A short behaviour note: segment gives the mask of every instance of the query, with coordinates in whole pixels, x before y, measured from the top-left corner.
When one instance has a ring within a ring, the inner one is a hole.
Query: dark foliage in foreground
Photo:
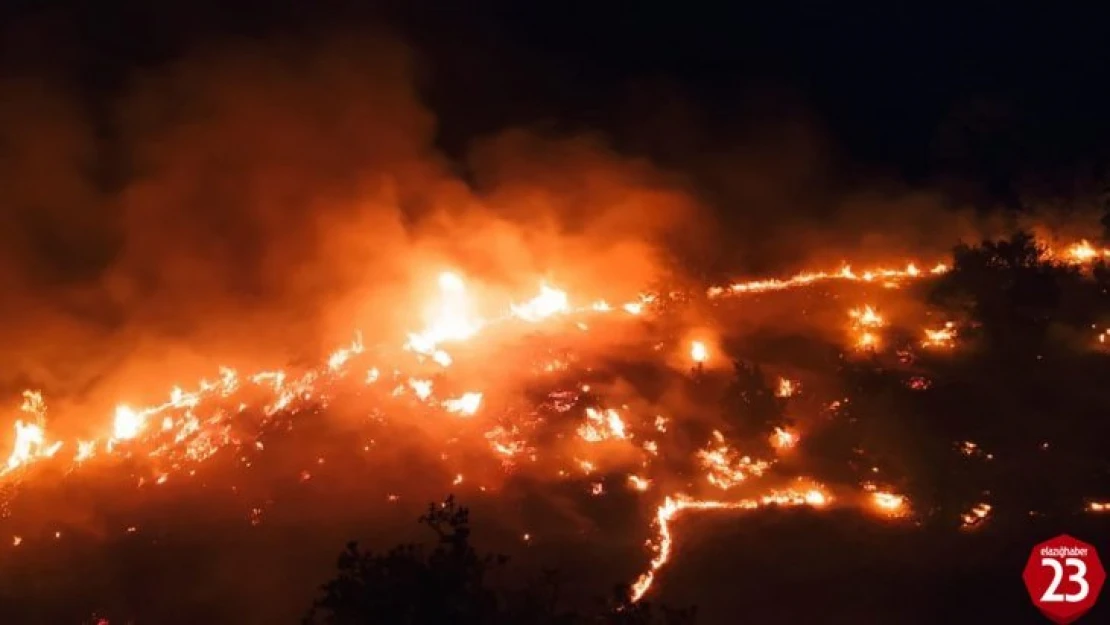
[[[447,623],[461,625],[574,625],[592,623],[607,625],[687,625],[694,622],[694,610],[656,610],[646,602],[631,604],[629,587],[615,587],[612,597],[591,614],[578,613],[561,607],[558,578],[552,573],[546,574],[543,579],[522,589],[510,588],[502,574],[509,573],[507,556],[490,554],[480,555],[470,543],[469,511],[449,497],[441,504],[431,504],[419,521],[438,536],[437,545],[428,553],[419,545],[400,545],[382,554],[361,550],[355,542],[350,543],[338,559],[338,576],[322,586],[323,596],[316,600],[304,623],[335,625],[387,624],[392,625],[438,625]]]
[[[1076,267],[1045,260],[1045,251],[1029,233],[1019,232],[1010,238],[996,241],[985,241],[979,246],[961,245],[955,248],[953,270],[938,281],[931,295],[935,302],[946,304],[947,309],[963,313],[979,327],[982,336],[994,350],[1008,354],[1027,349],[1038,349],[1043,345],[1052,324],[1082,325],[1089,322],[1101,303],[1094,283],[1083,278]]]

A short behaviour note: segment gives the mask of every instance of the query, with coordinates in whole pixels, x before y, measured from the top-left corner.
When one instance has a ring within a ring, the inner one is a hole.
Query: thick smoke
[[[671,83],[641,85],[629,92],[628,115],[622,115],[622,140],[689,176],[689,185],[702,204],[711,206],[720,220],[715,245],[701,247],[701,260],[711,260],[727,274],[780,275],[803,269],[833,269],[845,262],[858,266],[944,258],[957,243],[1007,236],[1018,228],[1032,229],[1045,239],[1069,242],[1099,236],[1098,218],[1102,208],[1094,203],[1104,191],[1090,176],[1074,175],[1064,187],[1045,190],[1016,177],[1013,183],[1022,211],[1015,211],[984,189],[984,183],[972,173],[948,170],[943,163],[974,148],[954,139],[921,146],[921,157],[936,161],[933,177],[908,181],[898,158],[891,157],[890,168],[862,163],[830,129],[837,125],[812,113],[803,94],[771,84],[749,88],[746,107],[720,115],[699,114],[705,107]],[[945,123],[959,126],[957,119]]]
[[[6,298],[0,336],[9,349],[0,377],[11,396],[25,386],[45,389],[57,416],[71,405],[103,416],[115,401],[155,402],[163,389],[212,374],[217,364],[254,367],[313,360],[360,330],[368,340],[393,339],[422,324],[419,313],[440,270],[456,268],[472,278],[487,300],[503,307],[511,297],[534,292],[541,279],[596,297],[623,297],[652,282],[667,256],[712,262],[721,273],[780,274],[803,268],[895,262],[911,257],[942,258],[954,243],[998,234],[1031,223],[973,210],[943,193],[911,189],[875,172],[851,171],[815,121],[787,106],[788,115],[753,117],[727,151],[706,150],[708,129],[681,123],[659,130],[666,119],[642,114],[670,143],[685,145],[690,163],[668,162],[668,170],[612,149],[603,136],[552,134],[519,127],[476,139],[463,159],[450,159],[436,149],[437,119],[416,91],[411,50],[391,37],[344,39],[332,36],[325,42],[297,39],[211,45],[127,76],[124,86],[90,107],[88,95],[65,83],[7,77],[0,86],[0,182],[5,190],[1,278]]]
[[[220,364],[270,366],[314,357],[362,330],[368,338],[395,338],[423,323],[415,312],[437,271],[457,268],[504,294],[523,286],[531,294],[545,277],[571,288],[632,292],[650,280],[658,265],[660,243],[692,234],[701,220],[687,195],[648,163],[618,156],[596,137],[547,137],[515,129],[476,142],[465,179],[434,148],[436,120],[414,91],[408,50],[395,40],[378,39],[306,46],[303,42],[224,46],[194,52],[173,63],[133,74],[109,110],[110,120],[92,119],[76,95],[55,87],[7,81],[1,120],[5,222],[3,284],[8,302],[0,326],[9,349],[2,373],[9,391],[28,386],[44,388],[56,407],[66,402],[107,415],[107,404],[129,396],[140,403],[160,398],[134,394],[190,381]]]

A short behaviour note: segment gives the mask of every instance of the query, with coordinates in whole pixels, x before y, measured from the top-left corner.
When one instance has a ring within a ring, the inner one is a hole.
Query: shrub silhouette
[[[510,588],[499,573],[507,568],[508,557],[496,554],[480,555],[470,542],[471,531],[468,508],[458,505],[452,495],[439,504],[431,504],[418,521],[435,533],[439,540],[429,553],[420,545],[408,544],[397,546],[384,553],[361,550],[356,542],[349,542],[337,561],[338,575],[321,587],[322,592],[303,621],[304,625],[385,625],[575,625],[593,623],[605,625],[687,625],[693,622],[695,610],[656,609],[647,602],[631,603],[631,589],[626,585],[617,585],[608,600],[601,602],[595,613],[585,614],[565,609],[560,605],[558,576],[547,570],[540,581],[519,589]]]

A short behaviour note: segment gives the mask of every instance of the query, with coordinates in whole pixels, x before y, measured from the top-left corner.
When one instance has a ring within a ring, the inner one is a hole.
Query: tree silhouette
[[[1020,232],[1009,238],[956,247],[954,268],[934,284],[929,297],[951,314],[954,309],[972,323],[960,335],[966,347],[929,362],[933,388],[912,402],[904,402],[898,412],[929,420],[928,434],[940,442],[948,438],[956,448],[968,440],[992,452],[989,462],[977,451],[954,455],[948,463],[939,458],[918,464],[914,474],[927,475],[936,499],[946,499],[949,507],[971,495],[970,483],[991,491],[990,499],[998,514],[1037,514],[1045,510],[1079,509],[1083,498],[1093,492],[1103,492],[1107,469],[1095,442],[1107,428],[1103,417],[1106,401],[1097,381],[1108,366],[1095,338],[1110,309],[1110,269],[1098,262],[1085,271],[1051,255],[1027,233]]]
[[[952,270],[938,281],[930,294],[931,301],[947,309],[963,314],[979,328],[981,336],[1001,355],[1040,347],[1044,342],[1049,324],[1060,317],[1065,288],[1077,280],[1078,273],[1074,268],[1048,261],[1045,250],[1029,232],[1019,231],[1008,239],[983,241],[979,246],[958,245],[954,250],[954,262]]]
[[[785,426],[785,403],[776,394],[759,365],[738,360],[734,364],[734,376],[724,395],[724,408],[736,432],[745,437],[765,437],[777,427]]]
[[[457,504],[452,495],[439,504],[431,504],[418,521],[438,535],[437,545],[428,554],[420,545],[404,544],[381,554],[360,550],[356,542],[349,543],[337,560],[338,575],[320,587],[324,594],[315,600],[303,625],[434,625],[448,623],[462,625],[576,625],[590,623],[605,625],[688,625],[693,623],[695,610],[655,609],[649,602],[632,603],[630,586],[620,584],[594,614],[583,614],[562,608],[559,592],[561,581],[554,571],[545,571],[541,579],[522,588],[511,588],[496,574],[507,566],[508,557],[496,554],[480,555],[470,543],[469,509]]]
[[[469,510],[449,498],[440,505],[431,505],[419,521],[437,534],[439,544],[426,556],[421,546],[409,544],[398,546],[383,554],[360,550],[356,542],[350,542],[338,560],[339,575],[323,586],[324,596],[316,601],[306,622],[317,622],[315,618],[321,612],[329,625],[349,625],[369,623],[450,623],[471,624],[504,622],[497,618],[504,607],[499,604],[499,596],[489,586],[489,576],[506,563],[506,557],[497,555],[479,556],[470,544]]]

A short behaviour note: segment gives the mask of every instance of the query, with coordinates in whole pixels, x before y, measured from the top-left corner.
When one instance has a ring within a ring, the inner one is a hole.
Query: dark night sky
[[[203,41],[302,32],[361,31],[364,24],[383,23],[412,43],[420,54],[424,95],[439,116],[441,145],[456,153],[474,136],[516,124],[603,130],[623,147],[674,162],[741,143],[755,120],[800,112],[823,129],[842,162],[892,173],[915,182],[932,181],[940,174],[956,174],[1005,196],[1013,179],[1098,166],[1110,129],[1105,113],[1110,97],[1103,72],[1110,52],[1102,27],[1105,10],[1020,9],[1009,3],[981,3],[948,8],[933,2],[912,6],[799,8],[780,4],[669,3],[390,3],[367,9],[367,2],[251,2],[219,3],[15,3],[8,6],[8,71],[61,73],[96,98],[109,98],[135,67],[152,67]]]

